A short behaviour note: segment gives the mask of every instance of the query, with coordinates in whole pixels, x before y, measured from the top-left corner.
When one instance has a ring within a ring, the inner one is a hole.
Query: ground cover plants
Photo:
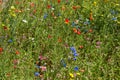
[[[1,5],[4,3],[0,2],[0,12],[0,80],[119,80],[120,78],[120,0],[8,0],[7,4]]]

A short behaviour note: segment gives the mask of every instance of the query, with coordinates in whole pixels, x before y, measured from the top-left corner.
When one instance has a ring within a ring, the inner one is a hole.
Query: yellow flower
[[[14,17],[16,17],[16,14],[12,12],[9,14]]]
[[[120,24],[120,21],[117,21],[118,24]]]
[[[116,4],[116,6],[119,6],[119,4]]]
[[[2,24],[2,26],[5,26],[5,24]]]
[[[103,17],[103,13],[101,16]]]
[[[69,73],[70,77],[73,78],[74,78],[74,75],[71,73]]]
[[[14,10],[16,8],[13,6],[11,6],[11,9]]]
[[[80,73],[78,72],[75,74],[80,75]]]
[[[93,5],[96,6],[96,2],[94,2]]]

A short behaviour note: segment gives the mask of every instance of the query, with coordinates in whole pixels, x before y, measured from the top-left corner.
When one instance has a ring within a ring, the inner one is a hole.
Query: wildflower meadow
[[[0,80],[120,80],[120,0],[0,0]]]

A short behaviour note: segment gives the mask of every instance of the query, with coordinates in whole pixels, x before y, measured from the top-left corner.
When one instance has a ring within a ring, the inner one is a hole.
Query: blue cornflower
[[[66,67],[66,64],[64,62],[63,67]]]
[[[66,64],[62,58],[61,63],[61,65],[64,67],[66,67]]]
[[[114,10],[110,10],[110,13],[113,15],[117,14],[118,12]]]
[[[73,28],[75,25],[75,23],[73,21],[72,24]]]
[[[58,16],[61,16],[61,13],[58,13]]]
[[[70,47],[70,49],[73,53],[77,53],[75,47]]]
[[[77,66],[73,69],[76,71],[80,70],[79,69]]]
[[[8,42],[11,43],[14,41],[11,39],[9,39]]]
[[[118,19],[115,17],[113,17],[112,20],[116,21]]]
[[[84,22],[84,25],[89,25],[90,23],[91,22],[88,21]]]
[[[73,54],[75,58],[77,56],[79,55],[76,53]]]
[[[39,72],[34,72],[36,73],[33,75],[38,76],[41,74]]]
[[[46,14],[44,14],[44,19],[46,19],[48,15]]]
[[[78,59],[75,57],[72,59],[76,61]]]

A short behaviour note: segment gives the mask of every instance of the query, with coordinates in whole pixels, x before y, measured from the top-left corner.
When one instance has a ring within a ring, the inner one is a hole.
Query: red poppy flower
[[[48,38],[51,38],[53,36],[49,35],[48,34]]]
[[[13,66],[15,70],[17,67],[16,65]]]
[[[4,49],[0,47],[0,54],[3,50]]]
[[[16,54],[20,54],[20,52],[18,51],[16,51]]]
[[[47,5],[47,8],[50,9],[51,7],[51,5]]]
[[[8,29],[7,26],[2,27],[5,29],[3,30],[7,30]]]
[[[37,11],[36,8],[35,10],[33,10],[34,15]]]
[[[69,19],[65,19],[65,23],[68,24],[69,23]]]
[[[20,2],[18,1],[14,2],[18,5]]]
[[[79,46],[80,49],[84,49],[83,48],[82,44],[81,46]]]
[[[60,1],[62,0],[58,0],[58,3],[62,2]]]
[[[82,33],[79,31],[77,31],[77,34],[80,35]]]
[[[35,5],[32,1],[30,4],[31,7],[34,7]]]

